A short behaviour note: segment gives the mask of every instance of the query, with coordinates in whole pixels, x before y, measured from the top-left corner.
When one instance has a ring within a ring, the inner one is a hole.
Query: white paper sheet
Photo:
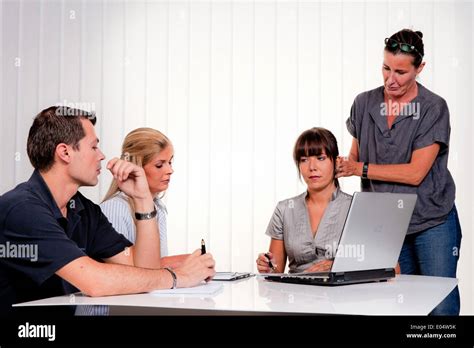
[[[150,292],[150,294],[157,295],[184,294],[213,294],[222,289],[223,285],[220,283],[212,282],[207,283],[203,283],[194,287],[184,288],[171,289],[155,290]]]

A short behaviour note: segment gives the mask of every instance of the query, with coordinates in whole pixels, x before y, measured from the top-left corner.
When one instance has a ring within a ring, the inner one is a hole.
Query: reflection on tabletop
[[[267,299],[266,304],[269,308],[281,311],[284,310],[289,310],[300,307],[308,307],[318,308],[319,313],[337,313],[360,314],[355,308],[360,308],[361,305],[374,308],[384,308],[386,311],[378,314],[395,314],[402,313],[402,306],[407,306],[405,297],[400,289],[392,279],[390,285],[380,287],[377,291],[371,291],[367,289],[367,284],[360,284],[328,287],[330,286],[299,285],[280,283],[265,280],[261,279],[258,283],[258,292],[260,296]]]

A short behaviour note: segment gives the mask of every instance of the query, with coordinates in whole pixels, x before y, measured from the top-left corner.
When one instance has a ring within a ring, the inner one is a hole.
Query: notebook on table
[[[330,271],[326,272],[267,275],[264,279],[280,282],[316,285],[340,285],[379,281],[385,281],[395,276],[395,269],[417,198],[416,194],[356,192],[353,196],[346,218],[343,230],[338,244]]]
[[[253,274],[248,272],[216,272],[215,276],[213,277],[213,281],[230,281],[242,279],[247,278],[253,276]]]

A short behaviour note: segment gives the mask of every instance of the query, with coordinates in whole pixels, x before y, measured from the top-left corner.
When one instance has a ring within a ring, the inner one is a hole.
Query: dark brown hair
[[[301,175],[299,167],[300,161],[302,157],[319,156],[324,152],[332,161],[334,169],[334,175],[336,172],[336,161],[339,154],[336,137],[327,129],[318,127],[314,127],[303,132],[296,141],[293,153],[293,158],[298,170],[298,174]],[[339,187],[338,179],[334,178],[335,187]]]
[[[410,29],[403,29],[392,35],[389,39],[394,40],[400,43],[404,43],[413,46],[417,51],[408,52],[402,51],[398,46],[393,48],[388,45],[385,46],[385,50],[395,54],[399,54],[399,53],[412,56],[414,59],[413,64],[417,69],[421,64],[423,59],[424,53],[423,35],[421,31],[414,31]]]
[[[42,171],[46,171],[50,169],[54,163],[55,150],[58,144],[63,143],[70,145],[75,149],[79,149],[79,142],[85,135],[85,133],[80,119],[89,119],[94,126],[96,122],[95,114],[84,111],[63,106],[52,106],[40,112],[35,118],[29,132],[27,144],[27,152],[31,163],[35,169]]]

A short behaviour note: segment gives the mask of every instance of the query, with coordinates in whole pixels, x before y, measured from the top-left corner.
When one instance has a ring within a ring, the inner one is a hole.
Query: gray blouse
[[[267,228],[266,233],[271,238],[284,241],[285,248],[289,262],[289,273],[301,272],[313,264],[320,261],[333,258],[341,235],[347,213],[351,204],[352,196],[343,192],[339,189],[336,189],[324,213],[314,238],[312,232],[306,202],[307,191],[295,197],[281,201],[277,205]]]
[[[417,201],[408,230],[408,234],[419,232],[443,223],[454,205],[455,195],[455,183],[447,167],[449,151],[450,128],[449,111],[445,100],[418,83],[418,94],[415,99],[402,109],[389,130],[387,123],[383,90],[384,86],[359,94],[352,105],[350,117],[346,121],[347,128],[350,133],[358,141],[359,161],[377,164],[398,164],[410,162],[413,151],[436,143],[440,144],[440,150],[430,170],[420,185],[416,186],[405,184],[372,180],[361,180],[362,191],[402,193],[417,193]]]

